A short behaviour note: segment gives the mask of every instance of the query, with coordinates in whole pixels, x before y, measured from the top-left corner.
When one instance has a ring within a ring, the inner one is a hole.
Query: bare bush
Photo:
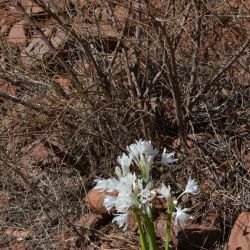
[[[207,213],[218,207],[225,213],[233,208],[228,204],[233,200],[238,207],[228,215],[224,215],[228,221],[245,206],[241,194],[249,183],[249,169],[247,145],[247,116],[249,73],[249,34],[247,18],[248,3],[239,0],[238,5],[232,1],[148,1],[144,0],[116,1],[109,0],[81,1],[74,0],[58,1],[33,0],[29,1],[3,1],[4,10],[0,36],[0,82],[1,148],[0,153],[1,189],[11,197],[10,203],[22,209],[15,218],[12,207],[4,214],[4,220],[13,217],[17,226],[33,231],[34,246],[41,244],[45,248],[59,248],[58,237],[62,232],[72,235],[70,239],[80,246],[83,242],[94,247],[106,233],[101,231],[98,239],[88,231],[81,232],[74,224],[75,217],[88,211],[83,201],[85,188],[90,188],[96,176],[106,176],[113,171],[117,155],[126,151],[125,146],[137,139],[144,138],[152,140],[157,146],[163,145],[169,149],[175,148],[182,157],[181,165],[171,172],[155,169],[155,175],[174,183],[178,180],[184,181],[192,174],[203,183],[201,197],[204,203],[198,204],[197,214],[201,212]],[[21,34],[20,39],[10,36],[14,23]],[[199,215],[197,221],[202,222],[206,216]],[[14,14],[12,18],[5,16],[5,12]],[[135,240],[130,234],[132,248]],[[41,213],[47,218],[39,218]],[[63,225],[68,225],[67,229],[63,230]],[[5,223],[5,227],[14,222]],[[225,243],[227,233],[223,235]],[[4,239],[4,245],[10,242]],[[31,221],[36,221],[31,228]],[[52,232],[57,227],[57,234]]]

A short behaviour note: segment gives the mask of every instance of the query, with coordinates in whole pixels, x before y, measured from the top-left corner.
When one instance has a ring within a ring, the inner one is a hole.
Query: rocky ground
[[[172,226],[172,245],[178,249],[249,249],[250,245],[249,124],[249,13],[250,6],[248,1],[233,0],[223,1],[197,1],[174,4],[170,1],[131,1],[100,1],[76,0],[34,1],[28,0],[12,1],[0,0],[0,227],[0,249],[139,249],[137,227],[131,217],[128,231],[124,232],[111,222],[112,216],[108,214],[102,206],[103,194],[92,189],[96,178],[113,176],[117,157],[129,144],[140,138],[149,139],[159,148],[167,147],[168,151],[175,151],[179,159],[179,164],[162,170],[156,166],[153,173],[157,183],[170,183],[174,190],[184,188],[187,178],[186,169],[191,169],[193,177],[199,182],[200,193],[190,201],[182,200],[183,205],[193,207],[192,214],[194,219],[183,228]],[[165,234],[165,209],[163,204],[157,204],[155,223],[159,244],[163,245]]]

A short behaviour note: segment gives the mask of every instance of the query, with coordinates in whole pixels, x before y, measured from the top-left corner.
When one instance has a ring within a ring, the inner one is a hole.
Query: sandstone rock
[[[167,203],[166,199],[162,197],[160,198],[155,195],[152,200],[153,207],[158,210],[166,210],[167,208]],[[156,189],[154,189],[152,190],[156,192]]]
[[[89,208],[96,212],[103,214],[108,213],[106,209],[103,205],[104,199],[106,195],[115,196],[118,194],[115,192],[107,192],[109,193],[102,191],[103,190],[93,188],[87,193],[86,197],[86,201]]]
[[[0,209],[1,209],[7,206],[8,201],[8,197],[7,194],[2,193],[4,194],[0,193]]]
[[[236,9],[240,8],[245,9],[249,11],[250,9],[250,3],[247,1],[243,2],[245,1],[237,0],[229,0],[228,3],[230,6],[231,7],[235,9]]]
[[[44,57],[48,55],[53,52],[44,39],[43,39],[39,37],[35,37],[37,38],[33,38],[27,48],[24,49],[21,53],[21,59],[24,65],[26,66],[33,67],[38,65],[42,62],[40,61],[46,58]],[[59,30],[56,33],[51,36],[50,41],[55,49],[57,49],[65,42],[67,37],[65,33],[63,31]]]
[[[246,250],[250,249],[250,212],[242,212],[238,217],[235,223],[231,232],[228,244],[226,250]]]
[[[20,0],[20,3],[21,5],[28,14],[35,15],[39,13],[43,12],[43,9],[34,3],[30,0]],[[22,11],[17,8],[19,7],[15,8],[16,12],[20,12]]]
[[[129,213],[128,220],[128,229],[134,232],[136,232],[138,228],[136,221],[132,213]]]
[[[221,232],[219,228],[213,227],[209,227],[201,225],[191,225],[184,228],[182,228],[174,227],[172,235],[176,235],[173,237],[176,247],[177,245],[177,249],[184,250],[189,250],[208,249],[214,249],[215,245],[216,245],[220,238]]]
[[[88,1],[86,0],[71,0],[70,2],[78,7],[86,7],[88,3]],[[96,2],[94,1],[92,1],[92,4]]]
[[[16,91],[18,89],[14,86],[4,81],[0,81],[0,91],[8,95],[14,96],[16,95]]]
[[[100,227],[100,225],[104,223],[104,219],[103,215],[98,214],[94,213],[90,213],[90,214],[85,215],[80,218],[76,223],[76,226],[82,227],[81,226],[87,227],[92,229],[96,229]]]
[[[11,242],[8,247],[4,248],[1,249],[3,250],[18,250],[31,249],[32,247],[30,242],[26,241],[20,241],[22,242],[17,242],[15,243]]]
[[[69,78],[70,77],[64,76],[60,76],[54,81],[61,86],[65,91],[69,91],[71,86],[71,82]]]
[[[199,142],[207,141],[213,137],[210,134],[206,133],[201,133],[199,134],[188,134],[187,137],[187,144],[189,148],[193,148],[195,145],[194,141],[197,140]],[[176,149],[180,147],[181,146],[181,142],[179,138],[177,138],[177,139],[173,141],[172,145],[174,149]]]
[[[27,23],[28,25],[27,21],[23,20],[14,25],[11,29],[8,36],[8,40],[9,44],[13,47],[25,47],[27,44],[27,38],[26,33]]]
[[[209,249],[215,246],[220,237],[220,230],[213,226],[210,227],[208,226],[192,224],[187,224],[181,228],[177,225],[172,224],[171,233],[171,240],[177,249],[184,250],[192,250],[205,249]],[[164,215],[158,218],[155,222],[155,227],[157,235],[165,239],[166,233],[166,219]]]
[[[59,48],[65,41],[66,43],[67,36],[65,32],[61,30],[59,30],[53,35],[52,36],[50,40],[52,44],[55,48]]]
[[[33,16],[42,15],[46,14],[46,13],[43,8],[42,8],[30,0],[20,0],[20,3],[26,12],[28,14]],[[51,10],[55,13],[56,13],[60,12],[64,10],[66,6],[66,1],[59,0],[55,0],[51,1],[52,0],[47,0],[45,1],[44,1]],[[22,13],[22,11],[17,7],[16,6],[15,11],[18,13]]]
[[[100,37],[108,39],[117,39],[118,35],[118,34],[111,25],[107,24],[101,24],[97,26],[98,25],[92,24],[87,24],[87,23],[83,25],[83,31],[85,32],[92,37]]]
[[[33,38],[27,48],[24,49],[21,53],[21,60],[24,65],[30,67],[35,66],[39,64],[38,60],[42,60],[43,59],[45,54],[49,52],[50,50],[48,46],[45,41],[44,41],[40,38]]]
[[[3,33],[7,32],[7,31],[9,28],[10,27],[6,24],[4,24],[0,26],[1,27],[0,32],[0,33],[4,34]]]
[[[45,147],[43,143],[42,143],[38,140],[36,140],[36,141],[28,145],[21,149],[21,151],[23,154],[21,158],[20,163],[24,166],[35,165],[44,164],[48,163],[48,159],[54,159],[51,161],[55,160],[55,157],[53,153],[49,148]]]
[[[4,231],[4,235],[5,233],[6,235],[11,237],[22,238],[24,239],[28,237],[30,233],[29,231],[21,230],[9,227],[10,228],[6,228]]]
[[[129,9],[120,5],[117,5],[114,9],[114,16],[115,16],[118,27],[122,27],[123,26],[125,22],[128,17],[129,11]],[[135,13],[131,13],[129,17],[131,19],[133,19],[134,15],[133,14]]]

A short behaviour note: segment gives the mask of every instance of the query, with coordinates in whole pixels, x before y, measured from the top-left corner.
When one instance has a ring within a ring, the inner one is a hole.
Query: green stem
[[[165,246],[165,250],[169,250],[169,244],[171,236],[171,230],[172,216],[175,210],[175,207],[174,202],[170,197],[167,201],[167,218],[166,233]]]
[[[165,246],[165,250],[169,250],[169,245],[171,233],[171,226],[172,218],[172,214],[173,213],[169,212],[167,214],[167,218],[166,233]]]
[[[144,220],[145,224],[148,237],[149,245],[149,249],[152,250],[156,250],[157,248],[156,238],[154,225],[153,222],[147,214],[144,214]]]
[[[143,226],[142,228],[141,220],[140,216],[137,211],[132,212],[134,213],[138,227],[139,234],[141,247],[142,250],[148,250],[147,241],[145,235],[143,231]]]

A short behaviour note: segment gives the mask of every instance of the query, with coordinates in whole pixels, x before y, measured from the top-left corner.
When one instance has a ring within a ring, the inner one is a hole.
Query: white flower
[[[192,217],[188,214],[185,212],[187,212],[191,209],[186,208],[182,209],[180,207],[176,207],[176,212],[173,213],[173,216],[175,216],[175,222],[174,222],[175,224],[180,223],[180,224],[184,223]]]
[[[166,153],[166,148],[164,148],[161,158],[161,163],[165,165],[174,163],[178,161],[178,159],[175,159],[173,158],[175,153],[174,152],[168,153]]]
[[[136,175],[134,174],[136,173],[131,174],[130,172],[128,175],[124,176],[121,177],[118,182],[115,189],[120,193],[125,192],[123,193],[128,193],[133,190],[132,189],[132,188],[137,179]]]
[[[108,211],[113,207],[115,207],[118,213],[125,213],[134,207],[139,207],[140,205],[139,200],[138,202],[137,196],[138,194],[141,190],[137,183],[138,181],[136,176],[134,172],[134,174],[129,173],[129,174],[120,178],[114,190],[118,192],[118,193],[117,197],[114,197],[106,196],[104,200],[104,205]],[[136,193],[134,189],[134,188],[136,187]]]
[[[124,152],[123,155],[118,157],[117,160],[120,165],[121,165],[122,171],[122,175],[125,176],[130,172],[130,166],[132,162],[132,158],[131,156],[127,156]]]
[[[133,192],[137,194],[139,194],[143,188],[143,179],[138,179],[136,183],[135,181],[133,184]]]
[[[132,144],[131,145],[127,147],[129,154],[132,159],[136,164],[139,168],[143,177],[143,179],[147,182],[149,181],[150,175],[149,177],[150,173],[151,170],[154,157],[157,155],[158,151],[157,149],[154,149],[151,143],[151,141],[147,141],[139,140],[140,141],[136,141],[136,143]]]
[[[145,141],[140,139],[139,141],[136,141],[136,143],[132,144],[131,145],[127,147],[127,149],[132,157],[134,158],[138,158],[136,159],[139,160],[139,157],[144,154],[144,155],[148,155],[154,158],[158,153],[158,150],[153,148],[151,141]]]
[[[118,185],[119,181],[113,178],[108,178],[110,179],[95,179],[94,181],[97,183],[95,187],[96,189],[100,189],[104,191],[111,192],[115,190],[117,185]]]
[[[153,183],[149,182],[144,189],[142,189],[140,193],[139,192],[138,196],[140,203],[139,207],[144,209],[144,211],[146,211],[149,215],[150,209],[151,205],[152,206],[151,202],[153,194],[151,191],[152,184]]]
[[[118,195],[115,203],[115,207],[117,211],[117,212],[121,213],[125,213],[129,211],[130,210],[135,207],[139,208],[140,204],[138,200],[136,195],[131,191],[128,193],[124,193],[126,192],[120,193]]]
[[[170,194],[171,188],[168,184],[168,186],[167,188],[163,182],[162,185],[160,189],[157,189],[157,192],[162,196],[158,196],[161,197],[159,198],[164,197],[166,200],[171,197],[171,192]]]
[[[115,205],[117,201],[117,197],[111,196],[106,195],[103,202],[104,207],[106,208],[109,213],[110,211]]]
[[[198,187],[197,182],[193,181],[195,180],[189,179],[185,189],[183,193],[181,194],[183,195],[187,193],[193,194],[197,194],[198,192]]]
[[[19,237],[15,239],[18,241],[23,241],[25,239],[21,237]]]
[[[153,183],[149,182],[144,189],[143,186],[143,179],[137,179],[136,175],[129,173],[128,175],[120,177],[119,181],[116,182],[116,186],[112,189],[118,193],[116,197],[109,196],[105,196],[103,206],[109,211],[114,207],[118,213],[126,213],[130,210],[134,208],[138,208],[145,212],[148,212],[151,206],[152,194],[150,189]],[[102,180],[97,183],[100,184],[96,187],[103,187],[110,186]]]
[[[146,203],[142,201],[150,200],[151,194],[151,190],[152,184],[153,183],[149,182],[144,189],[142,189],[140,193],[137,195],[139,196],[141,201],[143,202],[141,203]]]
[[[117,166],[115,169],[115,173],[117,176],[119,180],[122,176],[123,176],[121,168]]]
[[[112,223],[117,222],[117,224],[118,224],[120,228],[124,226],[124,231],[127,229],[128,225],[128,220],[129,216],[128,213],[124,213],[126,214],[120,214],[113,218]]]

